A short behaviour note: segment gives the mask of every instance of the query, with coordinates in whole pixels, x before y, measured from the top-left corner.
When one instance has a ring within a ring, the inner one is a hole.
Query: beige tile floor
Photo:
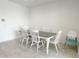
[[[77,58],[78,56],[78,55],[75,51],[75,49],[71,48],[68,47],[63,45],[64,44],[59,44],[60,48],[59,49],[59,53],[60,54],[56,55],[56,51],[55,50],[54,45],[50,45],[49,52],[49,53],[47,56],[45,48],[40,47],[42,48],[40,48],[38,54],[36,51],[36,46],[34,46],[31,48],[28,47],[31,45],[25,46],[20,45],[22,46],[18,46],[17,41],[15,40],[11,40],[13,41],[9,41],[1,43],[0,44],[0,58]]]

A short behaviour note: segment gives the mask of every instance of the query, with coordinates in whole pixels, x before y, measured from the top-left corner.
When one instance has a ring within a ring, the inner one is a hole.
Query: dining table
[[[50,39],[51,39],[55,38],[56,34],[56,33],[43,31],[39,31],[39,38],[45,40],[47,44],[46,45],[46,53],[48,54],[49,49],[49,45]]]

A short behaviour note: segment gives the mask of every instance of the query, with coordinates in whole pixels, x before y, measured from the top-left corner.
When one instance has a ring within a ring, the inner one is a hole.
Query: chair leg
[[[28,41],[29,39],[26,39],[26,47],[28,43]]]
[[[24,40],[21,36],[21,38],[19,38],[19,43],[18,41],[19,45],[20,46],[24,44]]]
[[[75,45],[76,53],[78,53],[78,49],[77,45]]]
[[[39,43],[37,43],[37,52],[38,54]]]
[[[30,48],[32,47],[33,43],[32,41]]]
[[[24,39],[22,39],[21,42],[22,45],[24,45]]]
[[[44,44],[43,40],[42,43],[43,49],[45,47]]]
[[[22,43],[22,38],[19,38],[19,45],[23,44]]]
[[[21,39],[19,39],[17,43],[18,43],[19,47],[21,46]]]
[[[55,45],[56,50],[57,56],[58,54],[58,48],[56,43]]]

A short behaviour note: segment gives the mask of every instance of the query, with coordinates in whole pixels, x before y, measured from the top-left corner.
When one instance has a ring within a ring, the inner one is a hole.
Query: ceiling
[[[22,5],[29,7],[32,7],[44,4],[48,3],[55,2],[55,0],[8,0]]]

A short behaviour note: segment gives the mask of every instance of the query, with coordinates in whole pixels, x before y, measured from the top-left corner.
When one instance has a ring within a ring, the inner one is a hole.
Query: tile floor
[[[64,44],[59,44],[60,48],[59,49],[59,53],[60,54],[56,55],[56,51],[55,50],[54,45],[50,45],[49,52],[49,53],[47,56],[45,48],[40,47],[42,48],[40,48],[38,54],[36,51],[36,46],[34,46],[31,48],[28,47],[31,45],[25,46],[20,45],[22,46],[18,46],[17,41],[15,40],[10,40],[12,41],[8,41],[6,42],[0,43],[0,58],[78,58],[78,54],[76,53],[75,49],[73,49],[63,45]]]

